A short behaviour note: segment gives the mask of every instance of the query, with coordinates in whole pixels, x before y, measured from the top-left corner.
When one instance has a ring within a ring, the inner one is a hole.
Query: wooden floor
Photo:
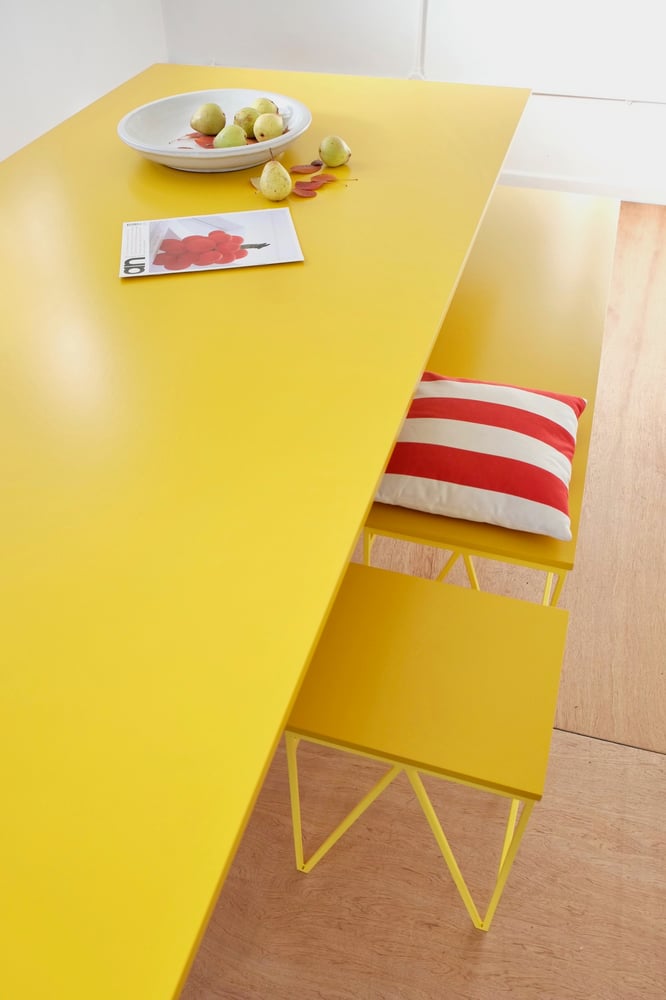
[[[662,1000],[666,995],[666,539],[663,522],[666,507],[666,207],[623,204],[577,564],[560,601],[572,614],[546,792],[534,814],[489,934],[474,930],[442,863],[433,837],[403,778],[393,784],[311,875],[303,875],[294,868],[284,752],[279,748],[182,994],[182,1000],[495,1000]],[[502,802],[440,781],[428,786],[464,873],[481,904],[501,843]],[[304,753],[304,830],[315,844],[371,784],[375,764],[309,747]],[[425,576],[435,575],[442,553],[380,540],[375,545],[381,564]],[[489,587],[515,596],[536,598],[540,581],[535,574],[484,563],[479,574]]]

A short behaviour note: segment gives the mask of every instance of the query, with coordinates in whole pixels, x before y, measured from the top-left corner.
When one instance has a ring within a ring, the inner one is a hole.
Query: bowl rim
[[[146,154],[167,155],[186,160],[198,159],[211,161],[212,156],[230,159],[235,156],[251,155],[252,150],[269,145],[269,143],[252,143],[245,146],[237,146],[212,150],[208,149],[195,150],[174,148],[168,145],[149,145],[133,138],[127,134],[126,126],[130,119],[139,113],[159,104],[165,104],[178,98],[193,97],[228,91],[242,91],[272,98],[280,108],[280,101],[297,106],[305,115],[305,121],[295,131],[288,130],[270,142],[271,147],[280,147],[301,135],[312,124],[312,114],[309,108],[299,100],[279,92],[242,87],[222,87],[168,95],[140,105],[126,113],[117,124],[117,132],[121,140],[135,150]]]

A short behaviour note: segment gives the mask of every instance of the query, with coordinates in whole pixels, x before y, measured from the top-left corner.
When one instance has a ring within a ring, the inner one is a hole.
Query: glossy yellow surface
[[[428,357],[526,100],[527,91],[382,79],[160,65],[149,69],[0,164],[0,272],[3,278],[0,381],[0,596],[2,819],[0,824],[2,993],[14,1000],[162,1000],[177,994],[231,860],[424,362]],[[289,202],[306,261],[291,265],[120,280],[118,276],[122,222],[268,207],[248,181],[255,172],[189,175],[150,163],[119,142],[115,125],[129,109],[169,94],[213,87],[253,87],[293,95],[312,109],[314,125],[284,156],[285,165],[312,159],[324,134],[342,133],[354,151],[351,162],[315,199]],[[408,118],[412,138],[405,148],[399,126]]]
[[[542,795],[552,731],[568,618],[566,611],[354,564],[350,566],[288,720],[289,731],[467,782],[518,797],[536,800]]]

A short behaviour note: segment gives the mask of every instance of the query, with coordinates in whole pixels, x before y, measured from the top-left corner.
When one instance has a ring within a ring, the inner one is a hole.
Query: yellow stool
[[[352,563],[347,572],[288,721],[286,739],[296,863],[300,871],[309,872],[398,774],[405,772],[420,803],[457,888],[475,927],[488,930],[534,804],[543,794],[567,624],[567,612],[496,595],[459,588],[441,587],[431,581]],[[485,915],[479,913],[421,780],[420,771],[507,797],[511,802],[497,879]],[[386,773],[308,860],[304,860],[296,748],[302,739],[381,760],[390,766]]]

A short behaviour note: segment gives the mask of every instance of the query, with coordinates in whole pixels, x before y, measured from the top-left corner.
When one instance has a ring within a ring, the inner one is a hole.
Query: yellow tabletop
[[[435,582],[353,563],[348,570],[291,713],[287,728],[305,736],[347,747],[520,798],[538,800],[543,793],[567,628],[567,611]]]
[[[2,817],[0,836],[2,899],[0,992],[13,1000],[161,1000],[178,994],[376,488],[412,392],[436,336],[529,93],[521,90],[295,73],[160,65],[152,67],[0,164],[2,319],[0,326],[0,610]],[[268,207],[248,181],[257,169],[230,174],[186,174],[151,163],[119,142],[115,125],[127,111],[154,98],[212,87],[248,87],[292,95],[312,109],[313,126],[284,156],[285,165],[312,159],[324,134],[342,133],[354,151],[349,166],[314,199],[288,201],[305,260],[286,265],[120,280],[118,276],[122,222]]]

